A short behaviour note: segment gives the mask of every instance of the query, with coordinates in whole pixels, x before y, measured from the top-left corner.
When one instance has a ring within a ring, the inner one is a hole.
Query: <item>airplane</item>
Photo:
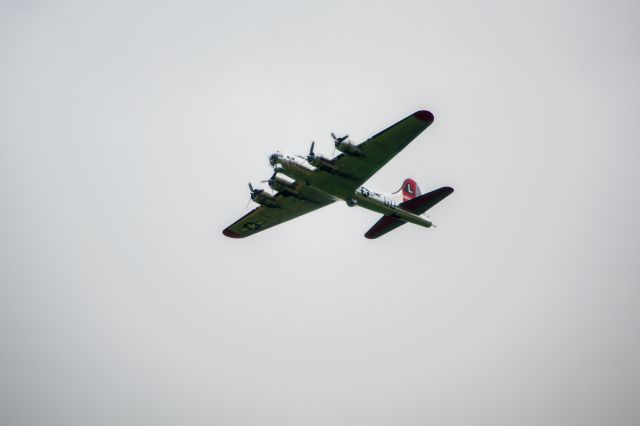
[[[260,205],[223,230],[224,235],[231,238],[243,238],[257,233],[340,200],[345,201],[349,207],[359,206],[384,215],[363,235],[369,239],[375,239],[408,222],[427,228],[435,226],[425,212],[455,191],[450,187],[444,187],[422,194],[416,181],[407,177],[398,191],[388,194],[377,192],[362,186],[366,181],[412,141],[434,121],[433,113],[421,109],[359,144],[355,144],[346,136],[338,137],[332,133],[335,148],[342,153],[331,159],[314,152],[315,142],[312,142],[308,156],[294,155],[277,152],[270,155],[269,162],[273,169],[273,175],[265,181],[275,194],[260,188],[255,188],[249,182],[250,200]]]

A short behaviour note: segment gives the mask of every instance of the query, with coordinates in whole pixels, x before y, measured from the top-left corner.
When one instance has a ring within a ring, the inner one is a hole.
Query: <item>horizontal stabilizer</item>
[[[365,233],[365,237],[369,239],[374,239],[379,237],[393,230],[406,223],[406,221],[393,216],[388,215],[384,215],[378,222]]]
[[[402,203],[398,206],[412,213],[419,215],[424,213],[455,191],[450,187],[443,187],[419,196]]]
[[[399,207],[416,215],[421,215],[441,201],[453,192],[453,188],[447,187],[443,187],[422,195],[421,195],[400,204]],[[393,230],[406,223],[406,221],[391,215],[385,215],[368,230],[364,237],[371,239],[375,239]]]

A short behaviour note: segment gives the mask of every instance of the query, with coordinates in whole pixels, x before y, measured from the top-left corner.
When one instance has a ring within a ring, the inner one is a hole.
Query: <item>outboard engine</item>
[[[356,156],[366,156],[362,152],[361,148],[357,145],[352,142],[348,139],[348,135],[338,138],[334,133],[330,133],[334,141],[335,148],[340,151],[346,154]]]
[[[279,208],[278,201],[277,203],[276,197],[262,189],[254,189],[250,182],[249,184],[250,194],[251,200],[259,204],[268,208]]]

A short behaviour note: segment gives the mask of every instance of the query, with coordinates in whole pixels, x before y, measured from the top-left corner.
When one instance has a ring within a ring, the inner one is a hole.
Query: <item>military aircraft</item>
[[[349,207],[360,206],[384,215],[364,235],[373,240],[408,222],[428,228],[434,225],[424,213],[452,193],[454,188],[443,187],[422,195],[418,184],[412,179],[405,179],[400,190],[390,194],[380,193],[362,186],[367,180],[404,148],[433,122],[434,116],[430,111],[422,110],[416,112],[359,144],[354,144],[347,136],[337,137],[332,133],[335,148],[342,153],[333,158],[327,158],[314,152],[315,142],[311,143],[309,155],[293,155],[276,152],[269,157],[269,162],[274,171],[270,178],[264,182],[276,193],[270,193],[263,189],[255,188],[249,183],[250,197],[258,206],[225,229],[223,235],[236,239],[246,237],[310,212],[339,200],[344,200]]]

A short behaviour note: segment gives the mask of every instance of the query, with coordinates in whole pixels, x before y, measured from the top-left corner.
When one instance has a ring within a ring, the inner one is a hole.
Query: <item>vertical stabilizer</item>
[[[397,191],[393,193],[395,199],[400,203],[408,201],[413,199],[421,195],[421,191],[416,181],[410,178],[404,180],[401,188]]]

